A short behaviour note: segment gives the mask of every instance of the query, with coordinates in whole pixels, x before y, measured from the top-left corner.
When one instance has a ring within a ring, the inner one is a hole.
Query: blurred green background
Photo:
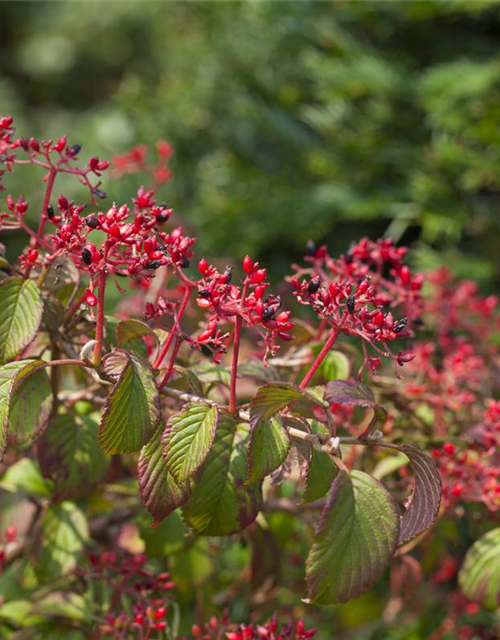
[[[496,2],[142,2],[4,2],[0,24],[0,112],[15,114],[21,135],[57,136],[66,131],[73,142],[83,142],[82,159],[97,154],[106,159],[142,141],[152,146],[159,137],[173,142],[175,180],[165,186],[163,196],[199,235],[198,253],[239,258],[248,252],[270,263],[276,276],[287,272],[289,263],[299,258],[309,237],[342,251],[359,236],[388,234],[415,247],[414,260],[419,268],[448,263],[461,275],[473,276],[492,288],[500,281],[500,253],[497,248],[500,226],[500,5]],[[11,190],[36,201],[36,170],[6,180]],[[127,199],[141,178],[136,177],[105,185],[111,199]]]
[[[171,2],[3,2],[0,10],[0,113],[15,115],[19,134],[54,138],[66,132],[72,143],[81,142],[84,161],[94,154],[107,159],[143,142],[152,147],[158,138],[170,141],[176,150],[172,165],[176,177],[160,193],[198,238],[197,255],[233,260],[248,253],[270,265],[275,277],[289,272],[289,264],[301,258],[309,237],[342,253],[354,239],[387,235],[412,246],[414,265],[422,269],[447,263],[459,276],[474,277],[489,291],[500,285],[500,4],[496,2]],[[405,626],[391,626],[380,617],[387,600],[387,582],[347,606],[314,614],[297,600],[303,586],[291,564],[287,583],[298,588],[280,590],[279,606],[310,615],[321,629],[320,639],[423,640],[435,629],[443,596],[437,590],[426,593],[426,615],[417,614],[423,605],[416,599],[408,606]],[[5,177],[5,183],[14,197],[22,193],[35,205],[41,198],[39,170],[30,168]],[[229,584],[247,562],[248,551],[232,546],[219,557],[214,589]],[[445,553],[443,540],[467,546],[473,538],[463,533],[461,524],[444,523],[428,553]],[[110,200],[128,200],[142,178],[135,176],[103,183]],[[293,538],[293,524],[278,513],[276,527],[283,529],[283,547],[300,544]],[[247,616],[245,598],[233,597],[234,618]],[[69,181],[65,193],[82,201],[88,195]],[[196,570],[203,573],[205,565],[196,558]],[[15,236],[3,237],[16,249]]]

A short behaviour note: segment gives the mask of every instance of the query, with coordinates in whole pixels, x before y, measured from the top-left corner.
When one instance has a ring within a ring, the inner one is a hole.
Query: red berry
[[[91,307],[95,307],[97,304],[97,299],[95,295],[90,291],[88,290],[85,296],[85,301],[87,305]]]
[[[246,274],[249,274],[253,272],[254,268],[254,264],[252,260],[249,255],[246,255],[243,261],[242,265],[244,270]]]
[[[203,258],[199,261],[198,265],[198,269],[201,275],[205,275],[208,269],[209,265],[207,261]]]
[[[267,274],[267,273],[266,269],[259,269],[252,274],[251,278],[251,282],[257,284],[259,284],[265,281]]]
[[[166,609],[165,607],[161,607],[156,610],[154,618],[158,620],[164,618],[166,614]]]

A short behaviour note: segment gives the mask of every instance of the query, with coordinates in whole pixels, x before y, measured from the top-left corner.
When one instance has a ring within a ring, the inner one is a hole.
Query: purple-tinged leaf
[[[382,446],[400,451],[409,458],[414,474],[414,484],[413,489],[405,504],[406,512],[401,516],[400,533],[398,544],[401,545],[414,538],[431,526],[435,521],[439,512],[442,494],[441,478],[432,457],[413,443],[402,445],[383,444]]]
[[[324,605],[342,603],[359,596],[376,583],[384,572],[396,548],[399,531],[399,519],[397,507],[392,497],[381,484],[370,476],[360,471],[347,472],[342,469],[333,482],[329,496],[318,520],[313,544],[306,562],[306,577],[308,586],[309,602]]]
[[[138,465],[138,478],[140,495],[146,507],[153,517],[153,526],[157,525],[165,518],[188,500],[191,492],[191,485],[188,481],[182,485],[177,484],[174,479],[167,470],[167,467],[162,455],[161,435],[162,431],[160,427],[153,437],[141,450]]]
[[[375,428],[378,424],[382,425],[387,418],[387,411],[378,403],[377,403],[370,388],[360,382],[343,380],[335,380],[327,383],[324,397],[326,402],[340,404],[359,406],[372,409],[374,413],[373,417],[366,429],[359,437],[360,441],[364,440]]]

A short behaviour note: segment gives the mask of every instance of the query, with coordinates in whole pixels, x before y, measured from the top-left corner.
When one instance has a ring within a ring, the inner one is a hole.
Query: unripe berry
[[[209,265],[206,259],[202,258],[199,262],[198,265],[198,269],[201,275],[205,275],[209,267]]]
[[[249,255],[246,255],[243,261],[242,265],[244,270],[246,274],[249,274],[253,272],[254,268],[254,264],[252,260]]]
[[[95,307],[97,304],[97,299],[95,295],[90,291],[87,291],[86,295],[85,296],[85,301],[87,305],[91,307]]]
[[[267,273],[266,269],[259,269],[252,274],[251,278],[251,282],[257,284],[259,284],[265,281],[267,274]]]

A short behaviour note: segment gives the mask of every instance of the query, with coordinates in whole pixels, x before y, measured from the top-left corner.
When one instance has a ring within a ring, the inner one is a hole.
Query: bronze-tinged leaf
[[[326,402],[340,404],[359,406],[372,409],[374,413],[373,417],[365,431],[359,437],[360,441],[364,439],[374,430],[377,425],[382,425],[387,418],[387,412],[376,400],[370,388],[358,381],[346,380],[333,380],[327,384],[324,397]]]
[[[106,402],[100,423],[98,435],[99,442],[104,452],[109,454],[126,453],[137,451],[148,442],[153,435],[160,421],[160,397],[150,364],[135,353],[118,350],[114,350],[105,362],[105,367],[109,367],[118,377]]]
[[[314,542],[306,563],[306,575],[310,602],[324,605],[342,603],[357,597],[373,586],[381,577],[396,549],[399,531],[399,518],[396,504],[391,496],[381,484],[370,476],[360,471],[340,471],[333,483],[327,502],[320,515],[316,528]]]
[[[142,448],[139,459],[138,466],[139,491],[144,504],[153,517],[153,527],[158,524],[176,509],[187,501],[191,493],[191,483],[187,482],[182,485],[178,484],[168,470],[162,455],[162,445],[161,440],[162,428],[159,428],[151,440]]]

